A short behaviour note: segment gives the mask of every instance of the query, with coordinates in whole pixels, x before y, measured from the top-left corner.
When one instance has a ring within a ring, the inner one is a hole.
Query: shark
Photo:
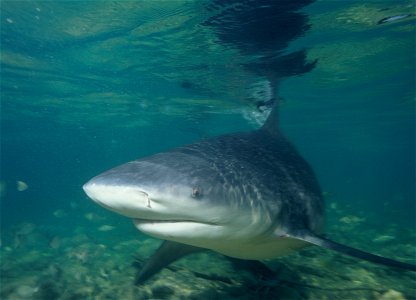
[[[83,187],[86,194],[102,207],[132,219],[135,227],[144,233],[164,241],[157,251],[145,262],[136,279],[137,284],[143,283],[171,263],[189,254],[204,250],[211,250],[233,258],[258,261],[278,258],[312,245],[329,249],[378,264],[410,271],[416,271],[416,265],[365,252],[333,241],[325,237],[323,233],[325,214],[324,201],[320,186],[312,168],[285,136],[279,126],[278,100],[276,100],[264,125],[254,131],[228,134],[211,138],[126,163],[111,169],[89,180]]]

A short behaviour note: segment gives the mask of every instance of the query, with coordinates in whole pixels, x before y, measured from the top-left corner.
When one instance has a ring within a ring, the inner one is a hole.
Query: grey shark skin
[[[264,126],[253,132],[231,134],[209,139],[127,163],[96,176],[84,185],[84,190],[91,199],[107,209],[133,219],[135,226],[143,232],[165,241],[144,266],[137,279],[138,283],[143,282],[164,267],[185,255],[204,249],[209,249],[231,257],[253,260],[272,259],[301,249],[310,245],[317,245],[377,263],[414,271],[416,266],[375,255],[339,244],[319,236],[322,232],[324,220],[324,205],[320,188],[312,169],[277,128],[277,111],[275,107]]]

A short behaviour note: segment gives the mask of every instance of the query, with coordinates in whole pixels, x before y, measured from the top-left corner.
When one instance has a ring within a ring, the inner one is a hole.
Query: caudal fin
[[[369,261],[375,263],[411,271],[416,271],[416,265],[402,262],[376,255],[366,252],[344,245],[335,242],[328,239],[310,234],[306,232],[302,232],[294,235],[289,235],[290,237],[304,241],[308,242],[308,243],[332,250],[358,258]]]

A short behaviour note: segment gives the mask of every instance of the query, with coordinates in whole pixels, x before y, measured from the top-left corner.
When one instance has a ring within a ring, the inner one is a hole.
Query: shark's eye
[[[202,194],[202,189],[198,187],[193,187],[192,190],[191,196],[194,198],[201,198],[203,193]]]

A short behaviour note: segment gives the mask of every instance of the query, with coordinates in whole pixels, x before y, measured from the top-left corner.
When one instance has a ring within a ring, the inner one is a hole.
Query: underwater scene
[[[0,249],[0,300],[48,299],[359,299],[392,300],[416,299],[416,185],[415,64],[416,8],[413,0],[262,0],[15,1],[7,0],[0,3],[1,90]]]

